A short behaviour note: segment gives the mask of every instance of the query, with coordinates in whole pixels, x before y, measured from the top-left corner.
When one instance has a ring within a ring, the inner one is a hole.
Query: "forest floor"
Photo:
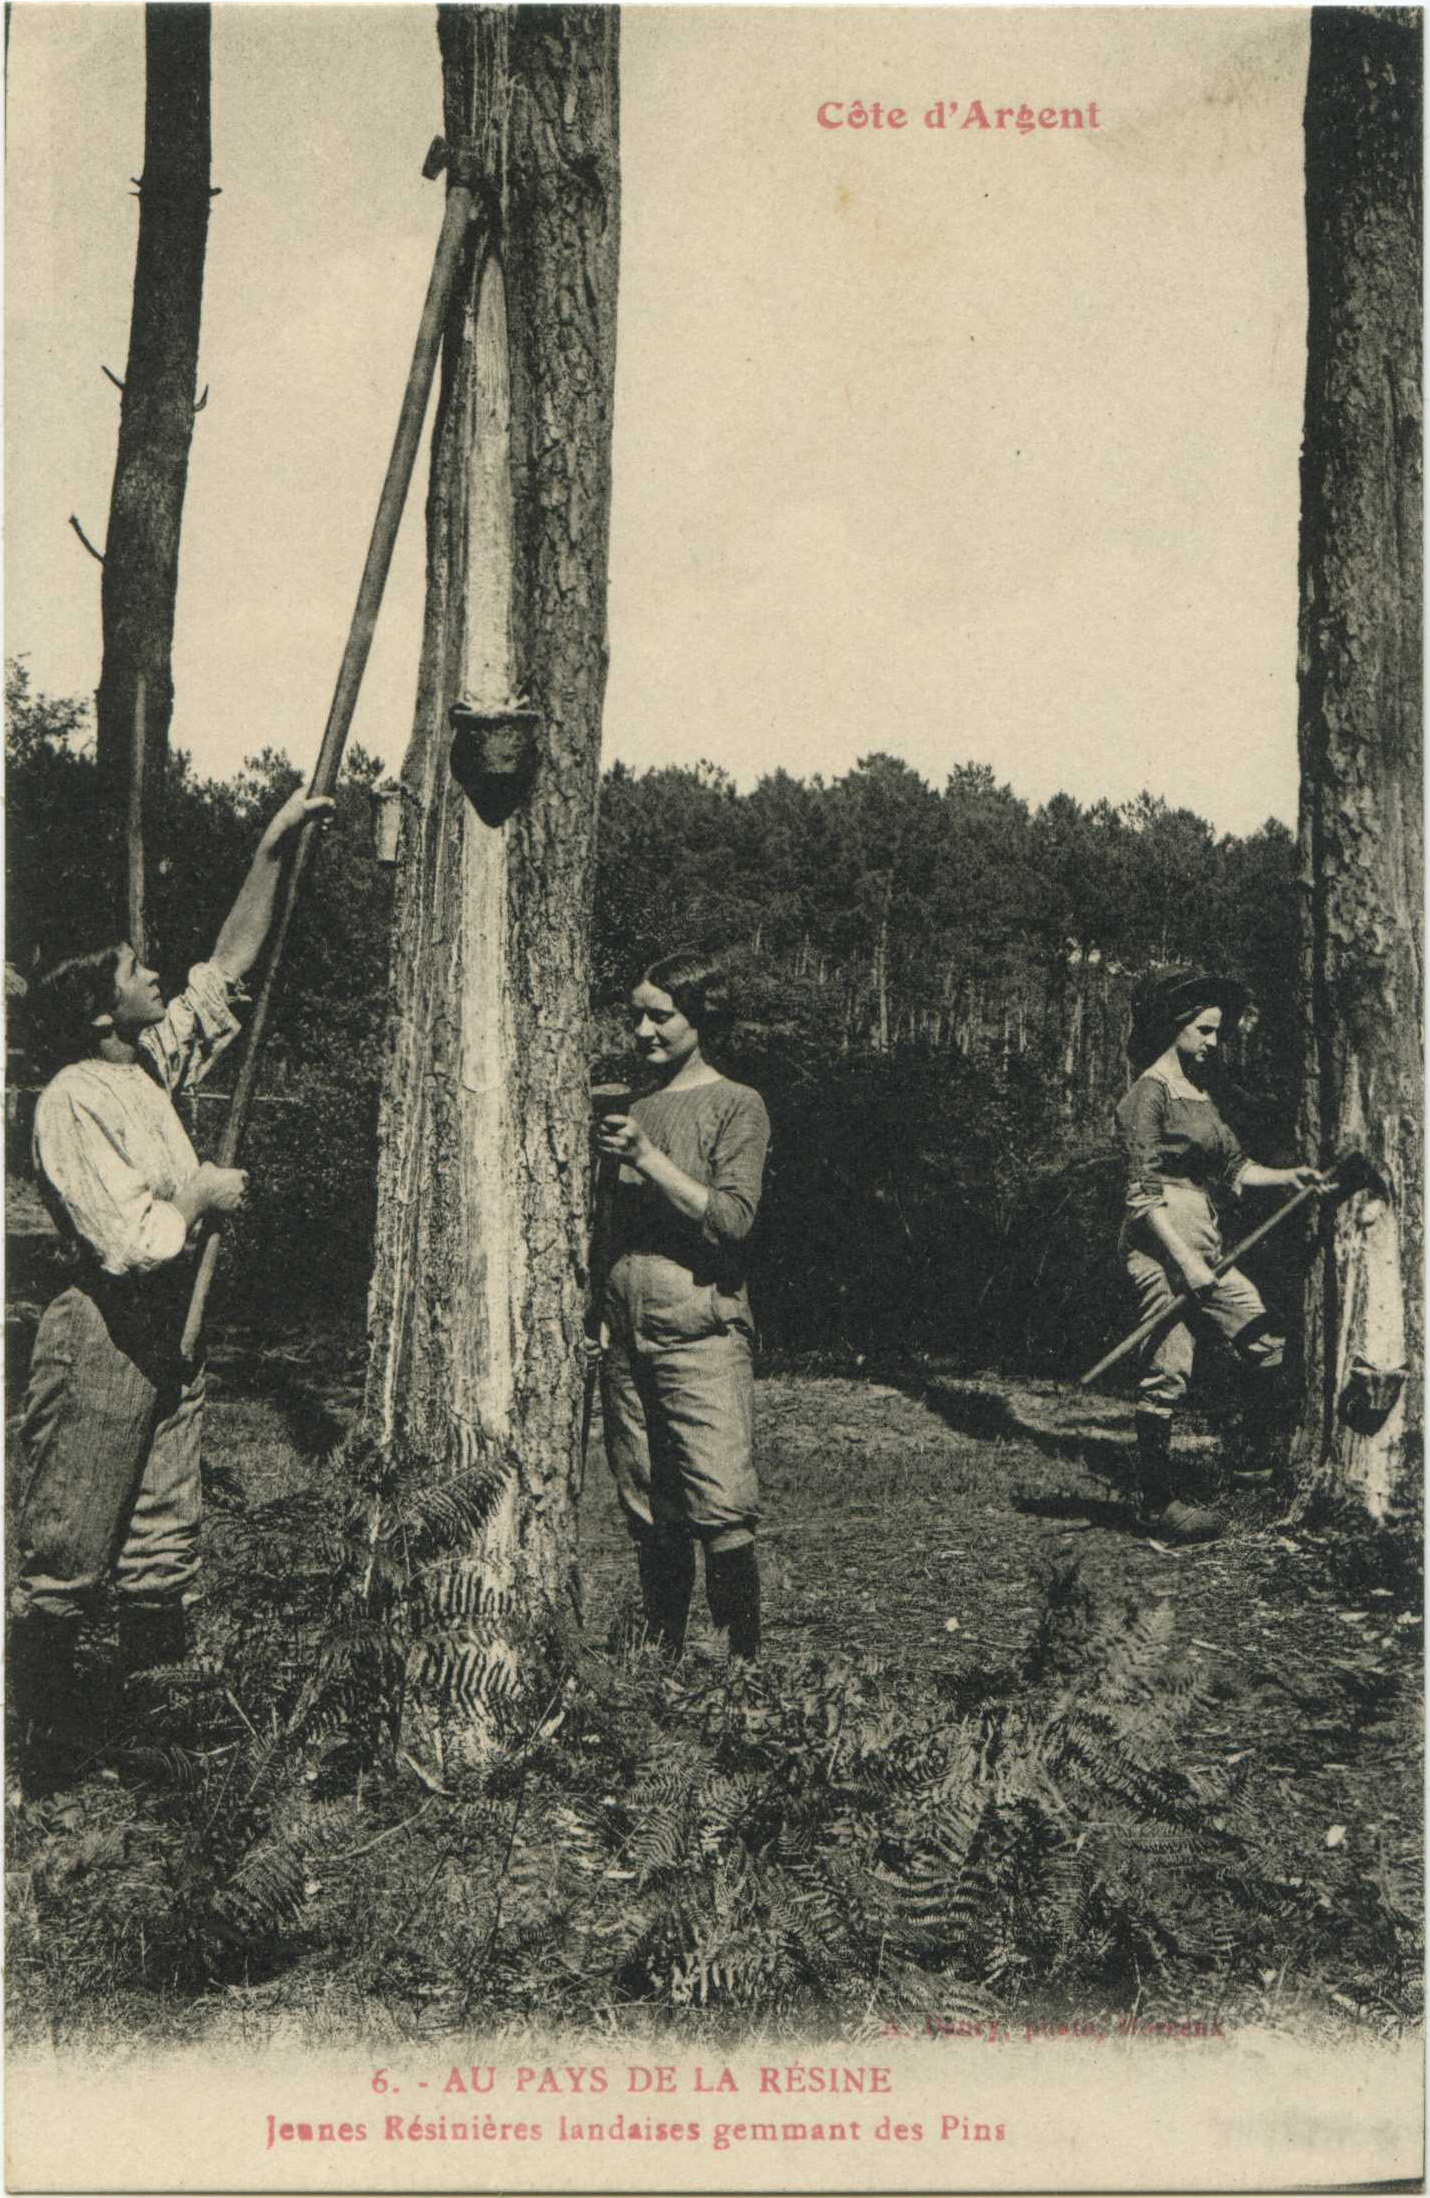
[[[282,1753],[283,1720],[334,1619],[326,1569],[345,1502],[342,1444],[359,1395],[361,1333],[335,1316],[272,1335],[220,1324],[212,1347],[203,1643],[218,1659],[208,1694],[115,1709],[118,1743],[55,1794],[8,1803],[11,2033],[51,2041],[437,2035],[480,2017],[521,2029],[545,2012],[618,2021],[808,2019],[822,2002],[835,2036],[991,2005],[1233,2006],[1263,2022],[1389,2033],[1419,2013],[1422,1595],[1414,1541],[1285,1523],[1283,1498],[1240,1499],[1225,1539],[1176,1550],[1137,1528],[1123,1488],[1132,1453],[1129,1405],[1056,1385],[921,1367],[905,1378],[773,1370],[758,1385],[766,1645],[759,1678],[730,1680],[701,1607],[684,1664],[671,1675],[648,1650],[613,1650],[634,1575],[596,1433],[582,1505],[583,1651],[520,1742],[465,1770],[414,1740],[346,1776],[327,1736]],[[1031,1706],[1095,1756],[1114,1849],[1065,1896],[1052,1869],[1083,1853],[1063,1824],[1077,1748],[1053,1766]],[[950,1914],[979,1898],[978,1927],[906,1907],[879,1923],[878,1976],[857,1975],[875,1901],[934,1881]],[[11,1421],[32,1319],[25,1244],[12,1261]],[[784,1899],[821,1919],[830,1965],[801,1970]],[[1005,1764],[1025,1749],[1025,1787],[992,1764],[995,1725]],[[947,1821],[928,1833],[912,1812],[932,1794]],[[1214,1476],[1214,1438],[1194,1427],[1186,1439]],[[112,1636],[92,1640],[96,1688]],[[951,1830],[973,1790],[983,1813]],[[658,1829],[642,1846],[641,1794]]]

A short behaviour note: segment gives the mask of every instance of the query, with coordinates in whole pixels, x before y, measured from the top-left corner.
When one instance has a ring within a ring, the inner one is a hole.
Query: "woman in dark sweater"
[[[1129,1167],[1121,1245],[1144,1319],[1166,1310],[1183,1291],[1195,1293],[1196,1313],[1154,1333],[1143,1352],[1136,1421],[1143,1514],[1163,1537],[1184,1541],[1213,1538],[1222,1528],[1217,1514],[1180,1498],[1170,1450],[1173,1415],[1185,1392],[1194,1360],[1194,1321],[1218,1332],[1234,1351],[1246,1381],[1263,1396],[1281,1368],[1284,1347],[1252,1282],[1235,1268],[1213,1273],[1223,1250],[1212,1189],[1235,1196],[1249,1189],[1305,1185],[1316,1179],[1310,1167],[1267,1168],[1248,1160],[1207,1090],[1207,1076],[1225,1026],[1233,1026],[1247,1004],[1247,993],[1236,981],[1188,967],[1159,974],[1136,999],[1129,1055],[1143,1070],[1115,1112]]]
[[[602,1292],[602,1405],[607,1453],[636,1550],[647,1626],[668,1653],[680,1653],[694,1587],[696,1542],[704,1545],[707,1598],[716,1627],[728,1628],[732,1656],[754,1658],[760,1633],[759,1577],[754,1542],[760,1503],[753,1454],[753,1329],[745,1278],[745,1246],[758,1209],[770,1127],[758,1093],[722,1075],[704,1057],[732,1020],[725,977],[719,965],[692,954],[675,954],[651,966],[630,994],[633,1041],[654,1087],[598,1125],[597,1150],[621,1168],[614,1189],[609,1263]]]

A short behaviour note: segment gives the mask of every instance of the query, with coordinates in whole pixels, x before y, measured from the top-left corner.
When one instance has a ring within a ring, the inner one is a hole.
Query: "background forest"
[[[722,945],[739,958],[745,1012],[726,1066],[766,1093],[775,1136],[755,1280],[766,1350],[886,1363],[908,1355],[1065,1373],[1096,1350],[1120,1308],[1113,1250],[1119,1192],[1109,1112],[1127,1082],[1123,1043],[1129,986],[1148,965],[1202,958],[1243,974],[1256,996],[1222,1101],[1262,1159],[1286,1158],[1294,1088],[1294,839],[1277,820],[1240,839],[1148,793],[1122,808],[1057,796],[1034,809],[983,765],[954,764],[940,789],[886,753],[829,782],[773,772],[746,794],[713,765],[604,774],[594,914],[597,1075],[625,1070],[619,1001],[634,972],[678,943]],[[300,906],[247,1158],[256,1186],[246,1227],[263,1256],[227,1262],[224,1290],[259,1290],[268,1304],[361,1308],[370,1259],[392,874],[372,858],[369,794],[382,766],[359,748],[347,762],[337,818]],[[92,944],[106,861],[88,703],[35,693],[22,658],[6,670],[9,837],[8,963],[19,976]],[[151,864],[151,952],[171,988],[212,942],[264,817],[300,777],[289,756],[267,749],[228,781],[199,778],[181,753],[167,775],[157,864]],[[27,1071],[22,1001],[11,1027],[11,1159],[24,1164]],[[200,1147],[214,1145],[236,1062],[229,1056],[197,1104]]]
[[[934,142],[829,200],[844,150],[735,109],[715,50],[641,41],[683,11],[632,11],[618,104],[613,10],[449,10],[439,18],[445,118],[489,230],[448,327],[423,580],[394,566],[392,635],[425,634],[412,764],[438,782],[463,667],[547,707],[547,765],[507,846],[464,830],[462,865],[374,863],[367,794],[386,765],[355,749],[292,936],[246,1161],[256,1186],[208,1315],[203,1604],[194,1669],[122,1682],[108,1603],[80,1643],[96,1737],[68,1789],[7,1795],[11,2038],[54,2061],[64,2045],[364,2043],[573,2034],[859,2043],[1077,2016],[1081,2037],[1289,2029],[1336,2046],[1395,2040],[1422,2014],[1422,1522],[1403,1405],[1365,1407],[1419,1370],[1422,1158],[1417,1041],[1420,727],[1420,22],[1396,8],[1176,36],[1121,10],[1095,74],[1127,125],[1005,190],[960,191]],[[134,307],[102,592],[101,787],[89,711],[94,610],[59,528],[34,527],[24,657],[9,669],[11,1165],[27,1164],[26,979],[105,934],[127,801],[147,872],[146,952],[172,989],[212,942],[259,828],[311,754],[315,634],[366,509],[360,450],[381,450],[403,231],[427,260],[397,69],[353,37],[307,73],[289,30],[216,42],[220,133],[210,148],[208,10],[151,7]],[[702,1616],[674,1666],[646,1641],[599,1419],[581,1419],[571,1245],[581,1189],[543,1118],[546,1093],[625,1069],[621,995],[643,963],[681,943],[738,954],[745,1012],[724,1065],[766,1093],[775,1141],[757,1243],[763,1655],[744,1670]],[[1131,987],[1147,968],[1196,958],[1236,969],[1258,1000],[1216,1094],[1258,1159],[1364,1143],[1388,1193],[1274,1248],[1267,1298],[1300,1318],[1294,1477],[1231,1487],[1206,1413],[1210,1352],[1177,1438],[1189,1490],[1228,1513],[1220,1540],[1173,1549],[1138,1516],[1128,1385],[1071,1385],[1130,1319],[1115,1249],[1121,1173],[1110,1135]],[[89,45],[83,69],[38,71],[28,330],[30,510],[73,477],[76,519],[109,457],[113,397],[85,413],[97,328],[125,307],[121,232],[51,206],[52,85],[92,89],[90,180],[131,174],[119,55]],[[357,191],[385,276],[353,249],[354,303],[312,322],[314,181],[377,151],[408,164],[404,198]],[[1413,2175],[1420,2101],[1415,2053],[1379,2060],[1356,2172]],[[36,1199],[11,1185],[11,1401],[54,1264]],[[153,136],[183,158],[189,349],[151,342],[158,235],[180,212]],[[202,342],[217,377],[185,525],[184,624],[169,662],[185,463],[199,396],[197,271],[217,185]],[[1305,858],[1274,821],[1241,839],[1106,772],[1137,743],[1153,780],[1238,827],[1290,807],[1294,718]],[[169,497],[137,623],[118,598],[145,580],[122,521],[160,478]],[[735,33],[760,94],[798,78],[795,28]],[[681,766],[598,774],[607,614],[615,652],[607,735]],[[262,663],[233,562],[253,542],[302,551],[265,567]],[[498,1012],[534,937],[546,941],[539,1022]],[[859,11],[806,12],[807,67],[824,75]],[[378,1086],[407,1171],[376,1215]],[[172,667],[204,771],[164,759]],[[274,130],[274,85],[330,84],[299,131]],[[200,1148],[215,1149],[232,1057],[194,1105]],[[370,717],[370,748],[405,726],[411,666]],[[680,208],[745,207],[698,252]],[[382,423],[332,390],[352,354]],[[428,43],[409,142],[424,141],[436,86]],[[459,1020],[427,1011],[455,970],[467,981]],[[357,135],[343,66],[381,105]],[[424,1104],[442,1077],[464,1079],[461,1109]],[[499,289],[514,404],[500,402]],[[386,1056],[391,1001],[416,1042]],[[1070,17],[1068,66],[1095,59]]]
[[[1224,1098],[1262,1154],[1278,1158],[1291,1081],[1292,841],[1277,823],[1242,841],[1145,795],[1128,812],[1057,798],[1033,810],[983,769],[955,767],[941,791],[882,754],[829,784],[773,774],[744,795],[711,768],[605,775],[595,913],[597,1073],[623,1067],[620,998],[633,970],[677,939],[729,941],[744,952],[746,1012],[729,1065],[768,1093],[776,1138],[757,1277],[770,1640],[756,1672],[732,1671],[706,1634],[674,1670],[640,1642],[627,1546],[594,1434],[580,1529],[583,1623],[517,1635],[524,1689],[488,1658],[481,1569],[441,1569],[470,1539],[473,1501],[401,1479],[358,1440],[393,873],[373,860],[368,795],[381,766],[356,750],[296,921],[248,1154],[257,1188],[216,1295],[206,1476],[209,1681],[111,1702],[118,1766],[11,1818],[12,2034],[21,2041],[252,2039],[269,2024],[310,2041],[360,2034],[388,2061],[412,2038],[544,2024],[740,2041],[747,2026],[866,2040],[1077,2014],[1103,2035],[1198,2014],[1389,2040],[1419,2007],[1418,1538],[1245,1526],[1189,1563],[1131,1528],[1124,1407],[1041,1378],[1085,1365],[1122,1321],[1109,1107],[1123,1086],[1126,995],[1138,969],[1164,957],[1226,958],[1252,978],[1262,1010]],[[8,671],[12,1040],[23,1045],[25,973],[93,941],[105,849],[86,704],[34,693],[22,661]],[[264,816],[298,774],[271,750],[222,783],[173,760],[149,891],[157,956],[170,986],[211,943]],[[12,1381],[54,1276],[33,1200],[10,1208]],[[28,1063],[11,1057],[11,1170],[26,1170]],[[470,1762],[457,1742],[480,1706],[491,1728]],[[212,1148],[225,1109],[206,1092],[196,1129]],[[101,1614],[90,1666],[102,1691],[111,1662]],[[459,1712],[446,1755],[431,1704]]]

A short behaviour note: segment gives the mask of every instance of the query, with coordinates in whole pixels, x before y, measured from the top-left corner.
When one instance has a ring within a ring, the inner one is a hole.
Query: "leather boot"
[[[1284,1430],[1282,1424],[1283,1393],[1279,1371],[1248,1370],[1242,1374],[1238,1413],[1226,1444],[1225,1463],[1233,1484],[1243,1489],[1271,1484],[1283,1472]]]
[[[759,1564],[753,1542],[727,1552],[706,1551],[706,1592],[712,1619],[717,1629],[728,1629],[730,1657],[752,1662],[759,1652],[761,1624]]]
[[[651,1639],[673,1660],[682,1654],[695,1578],[695,1543],[688,1534],[653,1529],[639,1536],[636,1546],[646,1626]]]
[[[122,1601],[119,1614],[119,1650],[121,1669],[127,1678],[164,1666],[185,1664],[191,1653],[190,1631],[185,1607],[177,1601],[154,1602]]]
[[[81,1688],[75,1666],[80,1620],[32,1610],[12,1623],[5,1656],[5,1685],[15,1763],[23,1790],[31,1796],[51,1792],[73,1781],[95,1754],[99,1739],[95,1719]]]
[[[1168,1417],[1139,1411],[1135,1418],[1137,1453],[1136,1479],[1139,1517],[1162,1511],[1172,1494],[1170,1459],[1171,1423]]]
[[[1175,1497],[1171,1449],[1171,1420],[1164,1416],[1139,1412],[1136,1419],[1141,1522],[1160,1539],[1179,1542],[1191,1542],[1214,1539],[1222,1532],[1222,1521],[1215,1512]]]

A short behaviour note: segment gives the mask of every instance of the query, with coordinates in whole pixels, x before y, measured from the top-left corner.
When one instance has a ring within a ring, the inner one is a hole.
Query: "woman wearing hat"
[[[1129,1057],[1142,1072],[1115,1112],[1128,1163],[1128,1188],[1121,1244],[1144,1320],[1167,1310],[1188,1290],[1197,1300],[1196,1313],[1154,1334],[1144,1352],[1136,1415],[1140,1493],[1143,1517],[1168,1539],[1210,1539],[1222,1530],[1218,1515],[1179,1496],[1171,1449],[1172,1417],[1185,1392],[1194,1360],[1194,1320],[1214,1330],[1230,1345],[1254,1394],[1264,1397],[1281,1366],[1285,1342],[1272,1332],[1262,1299],[1250,1280],[1234,1268],[1213,1272],[1224,1252],[1211,1193],[1310,1184],[1317,1172],[1309,1167],[1267,1168],[1247,1159],[1205,1086],[1221,1037],[1247,1006],[1248,994],[1235,980],[1189,967],[1159,974],[1135,1000]]]

